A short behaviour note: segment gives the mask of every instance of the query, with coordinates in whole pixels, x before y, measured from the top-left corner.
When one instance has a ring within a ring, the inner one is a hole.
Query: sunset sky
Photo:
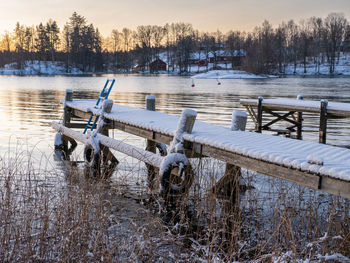
[[[124,26],[135,30],[138,25],[163,25],[168,22],[185,22],[192,23],[195,28],[204,31],[215,31],[219,29],[224,32],[233,29],[245,30],[249,31],[267,19],[275,26],[281,22],[293,19],[297,22],[302,19],[314,16],[326,17],[331,12],[342,12],[350,21],[350,0],[175,0],[171,1],[166,0],[59,0],[0,0],[0,35],[6,30],[12,31],[17,21],[28,26],[45,22],[50,18],[56,20],[61,28],[74,11],[87,18],[88,22],[94,24],[104,36],[108,36],[113,28],[121,30]]]

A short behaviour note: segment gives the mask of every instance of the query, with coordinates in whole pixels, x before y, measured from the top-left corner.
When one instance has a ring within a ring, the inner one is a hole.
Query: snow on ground
[[[76,68],[69,68],[69,72],[67,73],[64,62],[42,61],[26,61],[24,65],[23,69],[17,69],[17,63],[6,64],[3,68],[0,68],[0,75],[69,75],[82,74],[83,72]]]
[[[205,73],[201,73],[193,76],[192,78],[199,79],[258,79],[267,78],[267,76],[256,75],[254,74],[239,70],[213,70]]]
[[[298,75],[305,76],[324,75],[329,75],[329,66],[328,64],[320,65],[320,70],[318,71],[315,64],[307,64],[306,67],[306,73],[304,73],[304,66],[299,64],[296,68],[295,74],[294,73],[294,66],[292,65],[288,65],[285,70],[285,74],[287,75]],[[341,75],[350,76],[350,65],[336,65],[334,75]]]
[[[303,64],[299,62],[296,67],[295,74],[294,73],[294,65],[290,64],[285,69],[285,74],[288,75],[300,75],[304,76],[323,75],[329,75],[329,64],[325,62],[320,65],[320,67],[319,72],[316,66],[316,64],[312,61],[314,60],[310,59],[307,61],[306,68],[306,73],[304,73],[304,66]],[[334,76],[335,75],[341,75],[350,76],[350,54],[348,53],[341,53],[339,57],[339,61],[336,59]]]

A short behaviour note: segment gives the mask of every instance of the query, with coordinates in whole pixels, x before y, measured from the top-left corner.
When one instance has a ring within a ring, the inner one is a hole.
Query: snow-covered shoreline
[[[212,70],[207,72],[198,74],[197,74],[191,77],[194,79],[264,79],[273,76],[269,76],[257,75],[243,71],[239,70]]]
[[[77,68],[71,67],[67,71],[64,62],[48,61],[34,61],[25,61],[22,69],[18,69],[16,63],[7,64],[2,68],[0,68],[0,75],[17,75],[21,76],[42,75],[78,75],[85,74]]]
[[[321,65],[317,71],[315,64],[308,64],[306,68],[306,73],[304,73],[304,66],[299,63],[294,71],[294,65],[289,65],[285,67],[285,74],[267,75],[258,75],[241,70],[225,69],[217,70],[209,69],[207,72],[205,67],[197,68],[197,73],[192,66],[190,71],[187,75],[194,79],[262,79],[282,77],[350,77],[350,61],[343,60],[336,66],[334,74],[329,74],[329,67],[326,63]],[[126,74],[124,73],[116,73],[109,70],[96,73],[92,72],[84,72],[75,67],[69,67],[68,72],[67,71],[66,66],[64,62],[50,61],[25,61],[22,69],[18,69],[16,63],[6,64],[4,67],[0,68],[0,75],[29,76],[38,76],[43,75],[47,76],[64,75],[80,75],[103,74]],[[138,74],[143,75],[147,74],[156,75],[183,75],[177,70],[168,72],[166,71],[150,73],[152,72],[129,73],[132,74]]]

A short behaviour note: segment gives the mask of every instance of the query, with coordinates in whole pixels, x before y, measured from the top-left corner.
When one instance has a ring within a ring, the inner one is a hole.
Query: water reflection
[[[5,76],[0,77],[0,117],[2,121],[0,132],[0,151],[2,152],[10,137],[15,135],[21,138],[25,137],[31,142],[43,141],[47,143],[43,151],[51,151],[54,132],[51,128],[51,121],[61,119],[62,113],[62,106],[59,101],[64,97],[65,89],[69,88],[74,90],[75,98],[90,99],[97,99],[107,77],[114,77],[118,80],[109,97],[117,103],[144,108],[144,97],[151,94],[156,96],[156,107],[158,111],[179,115],[183,108],[192,108],[198,111],[198,119],[221,125],[230,126],[232,110],[237,109],[245,110],[239,105],[239,98],[256,98],[260,96],[267,98],[285,97],[294,98],[300,93],[304,94],[304,98],[318,100],[325,98],[333,101],[350,102],[350,78],[293,78],[250,80],[222,80],[219,87],[216,80],[197,79],[195,87],[191,87],[191,79],[187,77],[165,76],[109,75],[95,77],[27,77]],[[350,145],[350,119],[338,119],[328,121],[329,131],[327,142],[338,145]],[[305,128],[314,132],[304,132],[304,139],[317,141],[318,116],[305,114]],[[247,129],[252,129],[255,125],[249,120]]]

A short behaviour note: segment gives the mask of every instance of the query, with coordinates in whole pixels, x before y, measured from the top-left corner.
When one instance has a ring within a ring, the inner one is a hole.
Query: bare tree
[[[122,31],[123,49],[122,64],[124,68],[125,71],[129,72],[129,71],[131,67],[131,63],[130,59],[131,55],[130,52],[129,52],[132,47],[132,45],[133,31],[127,28],[123,28]]]
[[[209,55],[212,50],[212,47],[215,46],[215,38],[208,33],[204,33],[202,37],[202,47],[205,53],[207,62],[209,62]],[[207,63],[206,65],[206,69],[208,72],[209,63]]]
[[[298,62],[299,41],[300,37],[298,24],[297,26],[292,19],[287,24],[287,43],[286,41],[287,49],[287,53],[288,61],[293,63],[294,67],[293,74],[296,74],[297,60]]]
[[[154,25],[156,26],[152,26],[152,32],[153,44],[155,51],[155,57],[158,58],[159,56],[160,49],[162,45],[162,42],[165,36],[165,31],[164,27]]]
[[[5,31],[5,32],[2,37],[0,42],[1,44],[1,50],[6,50],[4,51],[10,52],[12,49],[13,43],[13,39],[11,35],[8,31]]]
[[[344,43],[343,47],[343,51],[346,52],[350,52],[350,24],[348,23],[345,29],[344,38],[343,44]]]
[[[286,39],[287,29],[285,24],[283,23],[275,30],[275,34],[276,52],[277,52],[276,57],[278,65],[278,70],[279,74],[281,74],[285,73],[285,68],[286,52]]]
[[[325,26],[327,31],[328,45],[330,53],[329,70],[329,74],[333,74],[335,70],[335,64],[336,56],[337,52],[340,52],[340,46],[345,30],[347,23],[347,21],[343,14],[337,13],[330,13],[325,20]]]
[[[312,50],[311,54],[313,55],[314,59],[315,67],[316,71],[319,75],[320,71],[320,67],[322,59],[323,61],[322,46],[322,39],[324,30],[322,18],[316,17],[310,17],[312,18],[308,19],[308,23],[310,27],[312,39]]]
[[[138,26],[137,29],[137,36],[139,45],[142,49],[141,53],[141,57],[139,63],[142,68],[142,70],[144,70],[148,67],[151,62],[151,49],[153,33],[153,29],[152,26],[148,25],[146,26]]]
[[[112,46],[113,58],[113,62],[112,64],[115,69],[118,67],[118,52],[120,49],[122,45],[122,33],[120,33],[117,29],[113,29],[111,34]]]
[[[242,51],[244,43],[244,37],[245,33],[243,31],[243,33],[239,31],[230,31],[227,33],[226,42],[226,48],[229,52],[232,57],[232,68],[236,67],[234,66],[239,66],[241,61]],[[234,59],[237,58],[237,60]]]
[[[312,36],[310,28],[308,23],[304,20],[303,19],[300,23],[300,54],[303,62],[304,70],[304,74],[308,73],[307,72],[306,66],[307,64],[307,59],[310,54],[310,50],[312,41]]]

